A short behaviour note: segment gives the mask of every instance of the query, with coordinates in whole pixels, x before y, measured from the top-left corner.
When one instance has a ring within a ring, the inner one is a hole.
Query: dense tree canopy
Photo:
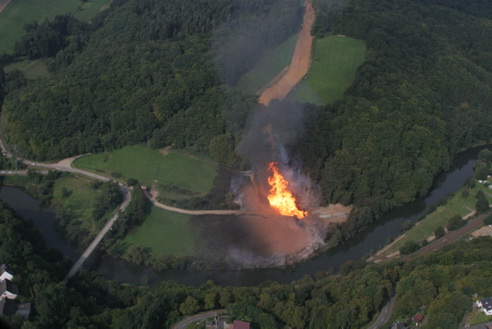
[[[299,148],[312,174],[319,179],[325,197],[328,202],[355,203],[359,209],[354,214],[359,217],[359,224],[395,206],[423,195],[428,191],[437,173],[448,168],[452,159],[459,151],[478,143],[491,142],[492,120],[492,68],[490,59],[492,50],[491,5],[486,1],[370,1],[354,0],[337,7],[330,1],[319,0],[315,2],[318,14],[314,30],[315,34],[337,33],[365,40],[368,49],[365,62],[358,69],[355,80],[341,101],[323,108],[317,114],[316,110],[308,112],[315,118],[308,120],[307,134]]]

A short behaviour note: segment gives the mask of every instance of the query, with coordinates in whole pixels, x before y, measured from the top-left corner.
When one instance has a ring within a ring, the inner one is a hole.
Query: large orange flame
[[[268,169],[272,174],[268,177],[268,182],[270,186],[270,189],[268,197],[269,202],[272,207],[279,211],[280,214],[287,216],[294,216],[300,219],[305,217],[307,213],[298,209],[296,204],[296,200],[288,189],[289,184],[279,172],[275,162],[270,162]]]

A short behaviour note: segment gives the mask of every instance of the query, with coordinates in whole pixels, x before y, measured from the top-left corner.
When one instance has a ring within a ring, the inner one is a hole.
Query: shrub
[[[460,228],[466,224],[467,223],[463,220],[462,219],[460,215],[454,215],[448,222],[448,223],[447,227],[448,231],[456,230]]]
[[[399,251],[401,255],[404,255],[409,254],[419,249],[419,248],[418,244],[414,241],[407,241],[403,246],[399,248]]]
[[[438,226],[434,232],[435,238],[438,239],[444,236],[445,235],[445,231],[443,227],[441,226],[439,226],[439,228]]]
[[[489,209],[489,202],[484,198],[480,198],[482,199],[478,199],[476,203],[476,210],[477,214],[481,214],[487,212]]]

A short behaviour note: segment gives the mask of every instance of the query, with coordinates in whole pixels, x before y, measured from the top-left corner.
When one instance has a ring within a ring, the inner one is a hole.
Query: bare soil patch
[[[259,97],[259,103],[266,105],[268,105],[272,99],[276,99],[280,100],[284,99],[293,88],[306,74],[309,68],[310,59],[313,37],[310,32],[315,18],[314,9],[312,5],[312,0],[306,0],[306,8],[303,20],[303,25],[298,37],[291,64],[286,73],[275,83],[276,76],[268,85],[272,85],[264,90]]]
[[[6,8],[11,1],[12,0],[0,0],[0,13]]]

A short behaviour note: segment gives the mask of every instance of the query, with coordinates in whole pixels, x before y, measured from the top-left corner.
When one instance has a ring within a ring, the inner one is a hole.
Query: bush
[[[490,215],[484,220],[484,224],[487,225],[492,225],[492,215]]]
[[[445,235],[445,231],[443,227],[441,226],[439,226],[439,228],[438,226],[434,232],[435,238],[438,239],[444,236]]]
[[[134,185],[138,184],[138,180],[137,180],[133,178],[129,178],[127,181],[127,185],[130,186],[136,186]]]
[[[117,178],[121,178],[122,176],[122,174],[118,172],[112,172],[111,175],[112,177]]]
[[[462,198],[466,198],[468,197],[470,193],[469,189],[463,189],[461,193]]]
[[[419,248],[418,244],[414,241],[407,241],[403,246],[399,248],[399,251],[401,255],[406,255],[411,253],[419,249]]]
[[[480,190],[476,193],[475,197],[477,200],[484,199],[485,199],[485,195],[483,191],[481,190]]]
[[[413,221],[412,220],[408,220],[406,221],[402,224],[402,228],[401,228],[403,232],[405,232],[412,228],[414,225]]]
[[[476,210],[477,214],[482,214],[486,212],[490,209],[489,206],[489,202],[484,198],[480,198],[482,199],[478,199],[476,203]]]
[[[454,215],[448,222],[448,223],[447,227],[448,231],[456,230],[460,228],[466,224],[466,222],[462,219],[460,215]]]

